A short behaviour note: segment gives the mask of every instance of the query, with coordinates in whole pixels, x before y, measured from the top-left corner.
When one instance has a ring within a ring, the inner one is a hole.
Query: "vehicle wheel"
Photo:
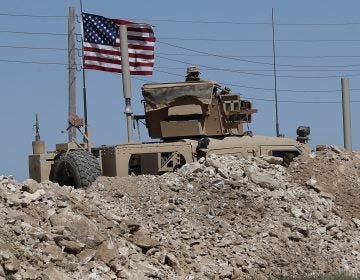
[[[84,188],[88,187],[91,183],[95,181],[98,176],[101,176],[101,169],[98,161],[96,157],[90,153],[86,151],[82,150],[74,150],[62,154],[55,162],[52,168],[50,176],[50,180],[57,183],[62,186],[65,185],[69,186],[73,186],[76,188]]]

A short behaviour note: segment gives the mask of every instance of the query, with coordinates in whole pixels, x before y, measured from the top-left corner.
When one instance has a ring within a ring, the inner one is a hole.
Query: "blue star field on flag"
[[[112,20],[101,16],[91,14],[83,13],[83,21],[84,41],[90,43],[106,45],[111,46],[115,46],[116,42],[116,38],[118,37],[119,29],[118,25]]]

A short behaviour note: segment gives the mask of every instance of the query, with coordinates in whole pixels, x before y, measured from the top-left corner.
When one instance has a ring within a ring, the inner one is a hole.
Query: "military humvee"
[[[114,146],[104,146],[91,148],[91,152],[87,151],[84,143],[80,145],[73,142],[56,145],[56,150],[52,152],[45,152],[39,139],[33,142],[33,154],[29,156],[29,173],[30,177],[40,182],[48,179],[61,185],[71,185],[77,187],[86,187],[90,184],[99,176],[126,176],[130,174],[160,174],[173,171],[185,164],[193,162],[209,154],[230,154],[242,157],[253,156],[270,155],[283,158],[285,163],[304,152],[309,152],[309,147],[305,144],[307,137],[307,130],[300,141],[281,137],[254,136],[249,132],[243,130],[243,124],[251,122],[252,116],[257,110],[252,108],[251,102],[240,98],[240,94],[232,94],[229,88],[222,88],[217,82],[196,79],[183,82],[171,83],[151,83],[143,85],[142,92],[144,99],[145,123],[151,138],[162,140],[156,142],[119,144]]]

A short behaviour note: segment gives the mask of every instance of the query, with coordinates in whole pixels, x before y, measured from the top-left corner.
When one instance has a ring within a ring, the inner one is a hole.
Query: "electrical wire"
[[[338,65],[305,65],[277,64],[277,66],[282,67],[304,68],[306,67],[311,68],[339,68],[356,67],[360,67],[360,64]],[[56,50],[67,51],[67,48],[43,47],[19,46],[11,45],[0,45],[0,48],[5,48],[22,49],[43,50]],[[279,69],[279,71],[303,71],[301,70],[285,70]],[[214,56],[214,54],[202,54],[202,56]],[[251,71],[273,71],[271,70],[248,70]],[[324,71],[336,71],[338,70],[330,69],[331,70],[324,69]],[[51,33],[54,35],[63,35],[65,34],[55,33]],[[358,70],[345,70],[348,71],[359,71],[360,69]],[[227,56],[225,57],[231,58],[235,57],[233,56]],[[195,54],[192,56],[199,56],[199,54]],[[46,34],[44,33],[35,33],[38,34]],[[208,70],[212,70],[209,67]],[[304,71],[308,71],[310,70],[302,70]],[[315,71],[314,69],[310,71]],[[244,56],[239,56],[242,57],[246,57]],[[272,57],[270,56],[265,56],[268,57]],[[316,70],[316,71],[320,71],[321,70]],[[255,56],[253,57],[257,57],[259,56]],[[241,71],[243,70],[239,70],[237,71]]]
[[[66,15],[44,15],[26,14],[18,14],[4,13],[0,13],[0,16],[15,17],[21,17],[38,18],[68,18],[68,16]]]
[[[339,70],[337,69],[278,69],[277,72],[339,72]],[[247,69],[243,70],[237,69],[230,69],[233,71],[243,71],[262,72],[271,72],[274,70],[268,69]],[[158,69],[163,69],[178,70],[182,70],[185,68],[181,67],[169,67],[161,66],[159,67],[155,67]],[[345,71],[349,72],[350,71],[355,72],[360,71],[360,69],[347,69],[341,71]],[[204,68],[203,70],[213,71],[217,71],[219,69],[209,68]]]
[[[43,35],[60,36],[68,36],[68,34],[66,33],[62,33],[44,32],[34,32],[20,31],[4,30],[0,30],[0,33],[18,34],[27,35]],[[75,34],[78,35],[80,34]]]
[[[157,39],[162,40],[167,40],[188,41],[199,41],[220,42],[254,42],[258,43],[259,42],[263,42],[268,43],[273,41],[269,39],[238,39],[216,38],[197,38],[165,37],[160,37]],[[358,39],[276,39],[275,41],[276,43],[289,42],[303,42],[308,43],[337,42],[345,42],[343,43],[352,42],[360,42],[360,40]]]
[[[271,25],[271,22],[248,22],[226,21],[212,21],[190,20],[186,20],[164,19],[155,19],[147,18],[143,19],[139,18],[129,18],[129,20],[136,21],[142,21],[165,22],[179,23],[202,24],[219,24],[242,25]],[[342,22],[334,23],[324,22],[322,23],[311,22],[307,23],[275,23],[275,25],[280,26],[331,26],[329,27],[336,26],[343,26],[360,25],[360,22]],[[20,17],[41,18],[67,18],[67,15],[49,15],[27,14],[0,13],[0,16],[15,17]]]
[[[310,56],[290,55],[277,55],[276,58],[284,58],[305,59],[317,59],[336,58],[360,58],[360,55],[318,55]],[[174,56],[197,56],[201,57],[202,56],[207,57],[212,55],[206,54],[199,54],[179,53],[168,53],[158,52],[157,54],[163,55]],[[263,58],[271,58],[274,56],[270,55],[236,55],[228,54],[227,57],[233,57],[238,58],[242,57]]]
[[[67,66],[69,65],[65,63],[55,62],[44,62],[34,61],[14,60],[10,60],[0,59],[0,62],[18,63],[27,64],[31,64],[50,65],[54,65]],[[342,103],[339,101],[308,101],[286,100],[280,100],[278,102],[283,103],[287,103],[308,104],[327,104]],[[245,97],[246,99],[260,101],[271,102],[275,102],[275,100],[271,99],[266,99],[251,97]],[[159,72],[182,77],[184,76],[165,71],[161,71],[158,70],[155,72]],[[146,82],[149,83],[154,82],[149,80],[138,78],[133,77],[133,79]],[[352,100],[351,103],[359,103],[360,101],[356,100]],[[249,88],[251,87],[241,86],[239,87],[244,87]],[[258,89],[264,89],[262,88],[255,88]],[[79,65],[77,64],[77,66],[81,66]],[[240,85],[236,85],[234,86],[238,86]]]
[[[235,59],[243,57],[272,57],[270,56],[226,56],[197,51],[182,47],[169,44],[168,45],[190,51],[198,53],[192,56],[214,56],[229,59]],[[360,41],[356,39],[352,40],[340,40],[334,39],[312,40],[306,39],[302,40],[298,39],[289,39],[287,40],[277,40],[277,42],[356,42]],[[27,34],[30,35],[47,35],[64,36],[68,34],[62,33],[38,32],[10,31],[12,30],[0,30],[0,33]],[[20,60],[0,60],[2,62],[32,64],[60,65],[67,66],[67,63],[51,62],[28,61]],[[42,50],[59,50],[63,51],[68,50],[63,48],[39,47],[16,46],[4,45],[0,47],[1,48],[27,49]],[[226,71],[250,75],[258,75],[260,74],[246,72],[249,71],[268,71],[266,70],[249,70],[245,71],[241,70],[227,69],[212,67],[203,65],[207,70]],[[300,24],[294,23],[285,24],[277,23],[276,25],[300,26],[327,25],[358,25],[360,23],[339,23],[335,24],[319,23],[304,23]],[[67,18],[67,16],[34,15],[20,14],[8,14],[0,13],[0,16],[32,17],[45,18]],[[356,64],[352,65],[321,66],[311,65],[284,65],[278,64],[278,66],[291,67],[355,67],[360,65]],[[255,23],[223,22],[180,21],[175,22],[207,23],[246,24],[272,24],[259,22]],[[337,57],[337,58],[344,57],[354,58],[359,56],[281,56],[283,57],[314,58]],[[323,76],[317,77],[313,76],[309,77],[303,76],[281,76],[279,77],[294,78],[329,78],[340,77],[338,76]],[[308,91],[279,89],[279,91],[294,92],[339,92],[339,90]],[[168,38],[166,39],[185,40],[199,40],[220,41],[224,41],[224,39],[216,39],[182,38]],[[295,70],[291,69],[285,70],[278,70],[281,71],[337,71],[330,69],[325,69],[307,70],[309,69]],[[262,41],[267,42],[271,42],[271,40],[251,40],[239,39],[241,40],[228,39],[228,41],[251,41],[258,42]],[[241,61],[260,64],[273,65],[270,63],[241,59]],[[270,89],[236,85],[244,88],[248,88],[266,90],[274,90]],[[184,76],[164,71],[158,70],[156,71],[181,77]],[[183,63],[190,64],[192,63],[181,61],[177,61]],[[352,69],[350,70],[342,70],[345,71],[359,71]],[[358,76],[358,74],[354,74],[346,76]],[[260,76],[273,76],[269,75],[263,74]],[[292,101],[279,101],[282,102],[294,102]],[[355,91],[359,89],[351,89]]]
[[[356,67],[360,67],[360,64],[340,65],[291,65],[277,64],[277,66],[282,67],[304,68],[306,67],[311,68],[339,68]],[[56,50],[67,51],[67,48],[43,47],[19,46],[9,45],[0,45],[0,48],[26,49],[39,50]],[[284,71],[322,71],[327,72],[325,71],[332,72],[337,71],[339,70],[333,69],[321,69],[315,70],[305,69],[301,70],[289,69],[278,69],[279,72]],[[248,69],[250,70],[232,70],[234,71],[271,71],[273,71],[269,69],[267,70],[266,69],[262,70],[252,70]],[[210,67],[204,66],[208,70],[220,70],[218,69],[212,68]],[[342,70],[345,71],[359,71],[360,69],[352,69],[350,70]],[[207,54],[206,56],[212,56],[211,54]],[[231,55],[227,57],[231,58]]]
[[[0,59],[0,62],[13,63],[31,64],[48,65],[53,65],[68,66],[68,64],[67,63],[57,62],[46,62],[34,61],[16,60]],[[78,63],[77,66],[81,67],[80,63],[79,65]]]
[[[20,49],[40,50],[49,50],[64,51],[68,51],[68,49],[67,48],[49,47],[39,47],[23,46],[5,45],[0,45],[0,48]]]
[[[273,77],[273,75],[269,74],[254,73],[229,69],[214,67],[207,66],[199,64],[196,64],[199,66],[204,68],[222,71],[234,73],[247,75],[254,76]],[[282,75],[278,75],[279,78],[283,78],[302,79],[321,79],[338,78],[342,76],[342,75],[338,74],[340,75],[324,76],[298,76]],[[184,64],[189,65],[193,64],[193,62],[177,60],[176,59],[172,59],[160,56],[156,56],[159,58],[166,60],[180,63]],[[351,74],[346,74],[347,77],[355,77],[360,76],[360,72],[359,74],[349,73]]]
[[[294,90],[284,89],[280,89],[277,91],[285,92],[306,93],[320,93],[341,92],[341,90]],[[301,103],[310,104],[314,103],[319,104],[323,103],[325,104],[340,103],[342,102],[334,101],[303,101],[285,100],[281,100],[278,102],[285,103]],[[273,91],[273,89],[269,88],[252,87],[235,84],[223,83],[219,83],[225,85],[244,88],[260,90]],[[254,100],[271,102],[275,102],[275,100],[271,99],[266,99],[250,97],[247,97],[247,99]],[[170,75],[183,77],[184,76],[165,71],[161,71],[157,70],[157,72],[165,73]],[[352,89],[352,91],[360,91],[360,89]],[[360,101],[352,101],[352,103],[356,103],[360,102]]]
[[[339,101],[308,101],[290,100],[278,100],[279,103],[287,103],[306,104],[340,104],[343,102]],[[244,99],[260,101],[271,102],[275,102],[275,100],[273,99],[261,99],[261,98],[245,97],[244,95]],[[349,102],[352,103],[360,103],[360,100],[353,100]]]
[[[278,102],[283,103],[289,103],[308,104],[333,104],[342,103],[339,101],[307,101],[289,100],[278,100]],[[247,97],[243,96],[245,100],[246,99],[260,101],[271,102],[275,102],[275,100],[273,99],[267,99],[251,97]],[[178,76],[183,77],[182,75],[175,74],[170,72],[162,71],[157,70],[156,72],[159,72],[169,74],[174,76]],[[360,101],[354,100],[350,102],[352,103],[356,103],[360,102]],[[230,85],[231,87],[231,83],[226,85]],[[261,88],[256,88],[259,89],[263,89]]]
[[[203,24],[218,24],[241,25],[267,25],[271,26],[273,22],[247,22],[225,21],[211,21],[189,20],[185,20],[165,19],[161,19],[139,18],[131,18],[128,20],[137,21],[141,21],[164,22],[178,23]],[[326,22],[322,23],[318,23],[314,22],[312,23],[274,23],[274,25],[279,26],[329,26],[333,27],[334,26],[343,26],[360,25],[360,22],[350,22],[328,23]]]
[[[196,50],[176,45],[158,41],[158,43],[167,45],[172,47],[181,49],[201,54],[204,54],[208,56],[221,58],[249,63],[265,65],[273,66],[273,63],[267,62],[263,62],[251,60],[237,58],[206,52]],[[284,64],[278,64],[277,62],[276,66],[283,67],[338,67],[336,68],[355,67],[360,66],[360,64],[350,65],[332,65],[324,66],[308,65],[304,65]],[[178,62],[180,62],[179,59]]]
[[[340,89],[336,89],[318,90],[301,90],[283,89],[277,89],[277,91],[282,92],[301,93],[338,93],[342,91]],[[258,87],[246,86],[237,84],[227,83],[220,83],[222,84],[235,87],[241,88],[258,90],[267,91],[272,91],[273,93],[274,89],[272,88],[268,88]],[[354,89],[351,89],[351,91],[360,91],[359,87]]]

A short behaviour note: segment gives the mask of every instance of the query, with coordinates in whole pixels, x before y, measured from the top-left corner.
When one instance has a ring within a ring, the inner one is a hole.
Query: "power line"
[[[55,62],[46,62],[34,61],[16,60],[0,59],[0,62],[15,63],[31,64],[48,65],[58,65],[65,66],[69,65],[67,63]],[[290,92],[320,92],[318,93],[325,92],[337,92],[340,90],[326,90],[322,91],[317,90],[307,91],[297,90],[293,90],[279,89],[279,91]],[[227,85],[240,87],[249,89],[264,90],[272,91],[274,89],[266,88],[254,87],[239,85],[231,84],[227,83]],[[157,72],[163,73],[179,77],[183,77],[183,75],[178,74],[160,70],[156,69]],[[230,71],[229,70],[225,69],[220,69],[220,68],[216,70],[226,71]],[[360,89],[351,89],[354,90],[360,90]],[[186,62],[182,62],[187,64],[189,64]],[[81,67],[80,63],[78,66]]]
[[[337,69],[280,69],[276,71],[279,72],[339,72],[339,70]],[[243,71],[262,72],[271,72],[274,70],[268,69],[242,69],[244,70],[238,69],[230,69],[233,71]],[[182,70],[185,68],[181,67],[165,67],[159,66],[161,67],[155,67],[158,69],[163,69],[178,70]],[[345,71],[349,72],[350,71],[355,72],[360,71],[360,69],[347,69],[341,71]],[[211,68],[204,68],[204,70],[212,71],[216,71],[219,69]],[[318,66],[321,67],[323,66]],[[333,66],[328,66],[331,67]]]
[[[181,49],[192,52],[200,54],[204,54],[213,57],[223,58],[225,59],[239,61],[249,63],[265,65],[273,66],[273,63],[267,62],[262,62],[253,60],[243,59],[216,54],[196,50],[176,45],[159,41],[157,41],[158,43]],[[283,64],[276,64],[276,66],[285,67],[317,67],[313,65],[303,65]],[[353,65],[349,66],[349,65],[344,66],[339,65],[335,66],[318,66],[321,67],[349,67],[360,66],[360,65]],[[181,61],[173,59],[173,61],[175,61],[183,63]],[[165,59],[167,59],[166,58],[159,56],[157,56]],[[172,60],[170,59],[168,58],[168,60]],[[189,63],[192,64],[194,63]]]
[[[142,21],[165,22],[181,23],[200,24],[218,24],[241,25],[271,25],[271,22],[248,22],[226,21],[211,21],[189,20],[185,20],[163,19],[155,19],[147,18],[145,19],[133,18],[129,20],[138,21]],[[283,23],[279,22],[274,24],[277,26],[335,26],[343,26],[360,25],[360,22],[339,22],[337,23],[331,22],[315,23],[317,22],[301,23]],[[0,16],[9,17],[18,17],[41,18],[68,18],[68,15],[50,15],[28,14],[22,14],[4,13],[0,13]]]
[[[167,40],[188,41],[200,41],[221,42],[266,42],[264,43],[272,42],[272,40],[268,39],[242,39],[214,38],[200,38],[168,37],[160,37],[158,39],[163,40]],[[343,43],[352,42],[360,42],[360,40],[358,39],[276,39],[275,42],[310,42],[308,43],[313,42],[317,43],[322,42],[345,42]]]
[[[278,89],[279,92],[283,92],[302,93],[338,93],[342,91],[339,89],[316,90],[302,90],[282,89]],[[257,87],[235,84],[223,82],[218,82],[221,84],[234,87],[241,88],[258,90],[265,91],[273,91],[273,88],[269,88]],[[159,70],[158,68],[154,68],[154,71],[157,72],[163,73],[178,77],[185,77],[182,75],[166,71]],[[356,89],[351,89],[351,91],[360,91],[360,89],[354,88]],[[258,99],[261,100],[263,99]]]
[[[66,33],[62,33],[44,32],[36,32],[18,31],[4,30],[0,30],[0,33],[18,34],[27,35],[43,35],[60,36],[68,36],[68,34]],[[76,35],[78,35],[77,33]]]
[[[277,64],[277,66],[284,67],[291,67],[298,68],[302,67],[307,68],[305,67],[314,68],[339,68],[356,67],[360,67],[360,64],[342,65],[303,65],[281,64]],[[0,45],[0,48],[6,48],[23,49],[44,50],[58,50],[65,51],[68,50],[64,48],[46,47],[37,47],[25,46],[5,45]],[[319,70],[283,70],[279,69],[279,71],[321,71]],[[337,71],[339,70],[333,69],[325,69],[322,71]],[[271,70],[250,70],[250,69],[247,71],[273,71]],[[214,56],[214,54],[207,54],[202,54],[202,56]],[[66,34],[54,33],[50,33],[53,35],[64,35]],[[30,32],[27,34],[49,34],[47,33],[30,33]],[[230,59],[236,57],[234,56],[225,56]],[[201,54],[195,54],[192,56],[200,56]],[[359,71],[354,69],[355,70],[345,70],[348,71]],[[209,68],[208,70],[216,70],[218,69],[213,69]],[[255,60],[250,62],[255,63]],[[246,57],[244,56],[237,56],[240,57]],[[240,71],[245,71],[243,70],[237,70]],[[254,56],[252,57],[256,57],[258,56]],[[353,57],[355,56],[351,56],[349,57]],[[184,54],[181,55],[185,56]],[[269,57],[271,56],[266,56]]]
[[[23,46],[5,45],[0,45],[0,48],[4,48],[17,49],[23,49],[40,50],[49,50],[64,51],[68,51],[68,49],[66,48],[48,47],[39,47]]]
[[[15,17],[22,17],[39,18],[68,18],[68,16],[66,15],[44,15],[26,14],[18,14],[4,13],[0,13],[0,16]]]
[[[57,62],[46,62],[34,61],[16,60],[0,59],[0,62],[13,63],[30,64],[48,65],[55,65],[68,66],[68,64],[67,63]],[[77,66],[81,67],[81,65],[77,64]]]
[[[318,90],[301,90],[283,89],[278,89],[278,91],[283,92],[302,93],[334,93],[341,92],[341,90],[340,89],[336,89]],[[246,86],[237,84],[227,83],[220,83],[222,84],[237,87],[241,88],[259,90],[268,91],[272,91],[275,89],[271,88],[266,88],[258,87]],[[360,89],[354,88],[356,89],[351,89],[351,91],[360,91]]]
[[[254,73],[229,69],[215,67],[205,66],[207,65],[196,64],[199,66],[204,68],[222,71],[247,75],[255,76],[272,77],[272,75],[268,74]],[[282,75],[277,76],[280,78],[306,79],[319,79],[338,78],[342,76],[343,75],[321,76],[298,76]],[[193,62],[189,62],[173,59],[168,58],[160,56],[158,56],[159,58],[175,62],[177,62],[188,65],[193,64]],[[353,77],[360,76],[360,73],[356,74],[350,73],[351,74],[346,74],[347,77]]]
[[[360,55],[315,55],[311,56],[295,55],[278,55],[275,57],[280,58],[286,58],[307,59],[316,59],[335,58],[360,58]],[[163,55],[174,56],[197,56],[201,57],[202,56],[206,57],[212,55],[206,54],[199,54],[179,53],[168,53],[158,52],[157,54]],[[228,54],[225,56],[229,57],[233,57],[238,58],[242,57],[261,58],[271,58],[274,56],[270,55],[236,55]]]
[[[205,54],[213,57],[226,58],[224,59],[234,60],[251,63],[257,64],[268,65],[272,65],[271,63],[261,62],[244,59],[230,58],[229,57],[215,54],[213,54],[206,52],[199,51],[192,49],[171,44],[159,41],[157,41],[158,43],[181,49],[197,53],[201,54]],[[175,59],[174,61],[176,61]]]
[[[271,26],[272,22],[248,22],[226,21],[211,21],[189,20],[185,20],[165,19],[161,19],[139,18],[132,18],[129,20],[138,21],[142,21],[165,22],[179,23],[202,24],[218,24],[241,25],[267,25]],[[360,22],[346,22],[332,23],[328,22],[320,23],[313,22],[307,23],[287,23],[283,22],[285,23],[275,23],[276,26],[343,26],[360,25]]]
[[[306,104],[340,104],[343,102],[339,101],[308,101],[290,100],[278,100],[278,102],[283,103],[287,103]],[[245,97],[244,95],[244,99],[260,101],[271,102],[275,102],[275,100],[273,99],[265,99],[259,98]],[[353,100],[349,102],[352,103],[360,103],[360,100]]]
[[[342,65],[303,65],[281,64],[277,64],[277,66],[284,67],[296,67],[323,68],[339,68],[356,67],[360,67],[360,64]],[[68,50],[66,48],[44,47],[19,46],[11,45],[0,45],[0,48],[7,48],[22,49],[45,50],[59,50],[64,51]],[[165,54],[167,55],[171,55],[194,56],[214,56],[214,54],[194,54],[193,55],[189,54]],[[268,57],[270,58],[272,56],[231,56],[227,55],[226,57],[230,59],[232,58],[241,57]],[[29,32],[26,34],[40,34],[47,35],[50,33],[37,33]],[[65,35],[67,34],[55,33],[51,33],[51,35]],[[332,69],[330,70],[324,69],[324,71],[337,71],[336,69]],[[271,71],[269,70],[248,70],[251,71]],[[276,56],[279,57],[290,57],[288,56]],[[299,70],[291,70],[292,71],[301,71]],[[355,56],[347,56],[350,57],[357,57]],[[255,63],[255,60],[250,62]],[[315,58],[310,56],[309,56],[309,58]],[[283,70],[284,71],[291,71],[289,70]],[[357,70],[351,70],[352,71],[359,71]],[[340,56],[338,57],[342,57],[344,56]],[[315,70],[311,70],[309,71],[313,71]],[[350,71],[350,70],[346,70],[346,71]]]
[[[156,72],[164,73],[167,74],[179,77],[185,77],[182,75],[178,74],[169,72],[156,69]]]
[[[145,21],[164,22],[183,23],[187,23],[194,24],[192,23],[203,24],[220,24],[241,25],[271,25],[271,22],[248,22],[226,21],[214,21],[186,20],[164,19],[153,19],[149,18],[141,19],[137,18],[133,18],[129,20],[140,21]],[[281,26],[343,26],[356,25],[360,25],[360,22],[339,22],[337,23],[329,22],[315,23],[317,22],[301,23],[288,23],[284,22],[284,23],[279,22],[274,25]],[[42,18],[67,18],[67,15],[50,15],[28,14],[22,14],[4,13],[0,13],[0,16],[15,17],[19,17]]]

